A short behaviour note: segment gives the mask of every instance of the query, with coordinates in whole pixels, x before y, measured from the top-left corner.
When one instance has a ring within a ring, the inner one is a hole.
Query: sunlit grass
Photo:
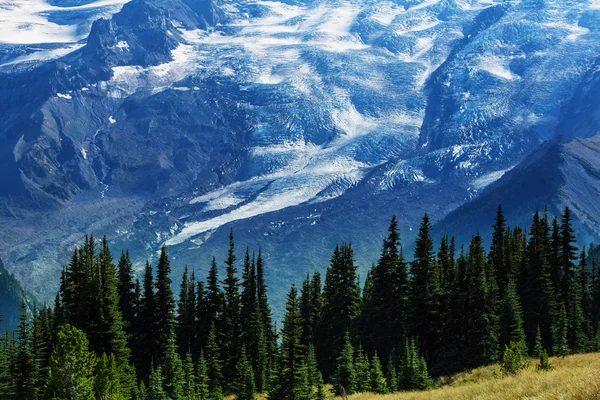
[[[444,386],[425,392],[408,392],[385,395],[379,395],[364,393],[350,396],[349,400],[427,400],[437,399],[452,400],[490,399],[498,400],[532,399],[572,399],[576,400],[591,399],[600,399],[600,353],[594,353],[549,359],[553,369],[549,371],[537,371],[536,366],[537,362],[532,362],[531,367],[515,376],[507,376],[500,373],[498,365],[479,368],[470,372],[458,374],[449,382],[445,382]]]

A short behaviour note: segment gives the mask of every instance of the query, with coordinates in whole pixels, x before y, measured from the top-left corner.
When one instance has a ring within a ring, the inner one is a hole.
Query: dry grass
[[[569,399],[577,400],[600,399],[600,353],[595,353],[558,358],[551,358],[550,362],[553,367],[552,371],[537,371],[534,361],[531,367],[516,376],[501,376],[498,366],[492,366],[480,368],[468,373],[457,374],[447,385],[425,392],[407,392],[387,395],[357,394],[349,397],[350,400],[431,400],[435,399],[452,400],[491,399],[495,400],[538,399]]]

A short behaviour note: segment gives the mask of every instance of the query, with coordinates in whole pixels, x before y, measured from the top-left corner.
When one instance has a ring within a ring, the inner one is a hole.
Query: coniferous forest
[[[600,350],[600,272],[583,249],[578,249],[569,208],[557,219],[536,211],[530,228],[509,227],[499,206],[488,252],[480,235],[473,236],[470,245],[458,247],[448,235],[435,244],[428,215],[423,217],[411,262],[403,254],[397,220],[392,218],[378,261],[370,269],[361,287],[351,244],[342,244],[334,249],[324,277],[317,271],[289,290],[284,316],[279,329],[273,319],[264,275],[265,267],[261,251],[238,251],[231,233],[224,277],[219,274],[218,261],[214,257],[207,277],[199,277],[185,267],[177,297],[172,288],[171,267],[167,249],[163,246],[157,265],[147,264],[138,280],[127,251],[114,258],[105,239],[86,238],[63,270],[60,289],[52,306],[22,305],[17,331],[3,333],[0,349],[0,392],[2,400],[77,399],[218,400],[229,394],[240,400],[255,400],[257,392],[277,400],[309,400],[366,391],[380,393],[429,389],[435,378],[497,362],[508,372],[516,372],[531,357],[539,358],[543,369],[549,355],[559,356]]]

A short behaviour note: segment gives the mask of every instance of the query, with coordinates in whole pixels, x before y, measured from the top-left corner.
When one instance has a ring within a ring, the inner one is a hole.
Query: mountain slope
[[[130,247],[139,267],[164,243],[172,247],[176,270],[186,263],[204,271],[211,255],[221,255],[228,230],[233,227],[241,245],[264,246],[271,267],[269,283],[302,279],[307,269],[321,269],[336,241],[353,241],[362,267],[374,260],[389,217],[398,213],[407,246],[423,212],[438,220],[476,196],[545,140],[575,125],[568,121],[595,120],[594,88],[600,45],[600,11],[595,2],[565,0],[504,2],[489,0],[313,1],[135,0],[105,12],[82,3],[69,11],[86,23],[87,40],[72,39],[62,44],[75,47],[67,55],[0,65],[0,223],[0,254],[26,287],[47,300],[57,288],[56,272],[84,233],[107,234],[117,248]],[[584,124],[567,135],[593,136],[594,124]],[[38,6],[31,8],[38,18],[50,18]]]
[[[560,215],[566,205],[570,208],[579,226],[580,235],[579,242],[585,244],[595,237],[600,227],[600,206],[597,200],[600,193],[600,134],[588,139],[574,138],[567,139],[560,137],[547,142],[511,170],[507,172],[498,180],[487,187],[477,198],[453,211],[435,227],[440,234],[447,232],[479,231],[489,237],[497,204],[502,204],[504,212],[510,225],[528,228],[533,210],[544,210],[546,206],[551,215]],[[467,241],[467,237],[461,237],[461,242]]]

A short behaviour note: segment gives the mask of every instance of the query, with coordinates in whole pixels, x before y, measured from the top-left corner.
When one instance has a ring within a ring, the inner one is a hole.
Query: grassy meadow
[[[480,400],[553,399],[577,400],[600,399],[600,353],[591,353],[550,359],[553,369],[549,371],[538,371],[536,367],[537,361],[532,361],[531,367],[515,376],[503,375],[500,371],[499,366],[495,365],[479,368],[469,372],[461,373],[449,379],[438,381],[433,390],[422,392],[403,392],[385,395],[378,395],[370,393],[362,393],[349,396],[349,400],[469,400],[476,399]],[[263,400],[267,397],[259,396],[258,400]],[[338,397],[334,400],[342,400]]]

